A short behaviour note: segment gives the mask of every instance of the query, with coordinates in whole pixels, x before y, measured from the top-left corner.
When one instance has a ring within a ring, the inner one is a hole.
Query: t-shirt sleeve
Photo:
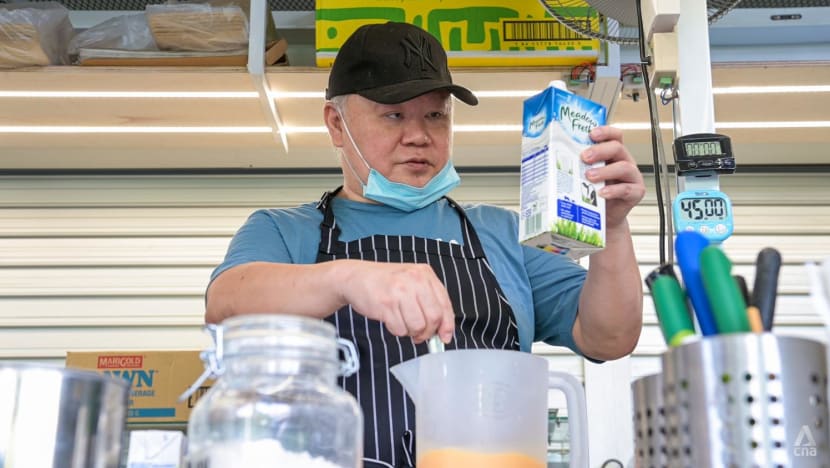
[[[282,234],[272,215],[266,210],[258,210],[249,217],[232,238],[223,262],[215,268],[210,277],[211,282],[223,272],[228,269],[243,264],[258,261],[281,263],[293,263],[292,259]]]
[[[522,246],[526,268],[532,291],[534,309],[535,331],[534,341],[542,341],[553,346],[564,346],[582,355],[573,338],[572,332],[578,311],[579,298],[587,272],[584,267],[565,256],[552,253],[528,246]]]

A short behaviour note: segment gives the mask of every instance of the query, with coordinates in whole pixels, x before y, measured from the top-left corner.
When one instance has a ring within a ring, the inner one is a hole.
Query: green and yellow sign
[[[549,14],[538,0],[316,0],[316,56],[317,66],[330,67],[340,46],[356,29],[365,24],[391,21],[406,22],[420,26],[436,37],[447,51],[450,66],[458,67],[529,66],[565,66],[597,61],[600,41],[582,36],[563,25]],[[595,27],[599,22],[599,16],[586,3],[584,7],[562,9],[558,14]]]

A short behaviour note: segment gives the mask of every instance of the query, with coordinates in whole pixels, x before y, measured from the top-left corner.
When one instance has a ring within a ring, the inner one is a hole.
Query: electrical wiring
[[[621,69],[621,79],[623,79],[627,76],[639,76],[642,72],[640,66],[637,64],[624,64]]]
[[[640,66],[637,64],[630,63],[621,65],[620,80],[622,83],[622,88],[625,90],[624,95],[631,98],[634,102],[638,102],[641,94],[640,86],[642,85],[641,75],[642,71]]]
[[[651,124],[651,138],[657,205],[658,209],[659,237],[659,256],[660,264],[666,263],[666,255],[667,251],[671,254],[670,240],[667,239],[667,218],[664,202],[661,160],[662,143],[660,133],[659,120],[654,103],[654,94],[651,89],[648,73],[648,67],[651,63],[651,57],[646,54],[646,48],[645,33],[643,24],[641,0],[635,0],[638,25],[640,64],[647,97]]]
[[[664,106],[669,104],[678,97],[677,90],[670,86],[665,86],[661,89],[660,96],[661,102]]]
[[[585,81],[587,85],[594,81],[595,77],[595,64],[587,62],[584,62],[572,68],[570,74],[570,81]],[[582,75],[587,72],[587,74],[583,80]]]

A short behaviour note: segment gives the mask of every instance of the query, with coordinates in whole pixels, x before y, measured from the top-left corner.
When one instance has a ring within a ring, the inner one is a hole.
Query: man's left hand
[[[589,135],[596,143],[583,151],[581,156],[583,161],[588,164],[604,161],[606,166],[589,169],[586,174],[586,179],[593,183],[605,182],[605,187],[599,190],[598,195],[606,199],[606,227],[612,229],[625,222],[626,217],[633,207],[641,201],[645,194],[645,185],[641,174],[633,157],[622,143],[622,130],[608,126],[594,128]]]

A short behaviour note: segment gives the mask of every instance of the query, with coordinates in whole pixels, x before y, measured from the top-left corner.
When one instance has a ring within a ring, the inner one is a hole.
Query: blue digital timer
[[[731,201],[725,193],[717,190],[690,190],[678,194],[673,203],[673,219],[676,232],[689,231],[695,231],[703,235],[712,243],[720,243],[727,239],[733,232],[734,227]]]

